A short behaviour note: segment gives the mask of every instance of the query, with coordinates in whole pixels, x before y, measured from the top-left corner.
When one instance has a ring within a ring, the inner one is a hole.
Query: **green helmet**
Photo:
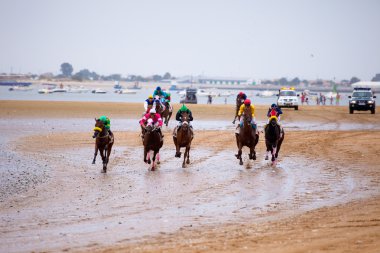
[[[104,123],[106,123],[107,119],[107,117],[106,116],[102,116],[98,118],[100,119],[99,120],[103,122]]]
[[[181,112],[187,111],[189,109],[183,104],[181,108],[180,109]]]

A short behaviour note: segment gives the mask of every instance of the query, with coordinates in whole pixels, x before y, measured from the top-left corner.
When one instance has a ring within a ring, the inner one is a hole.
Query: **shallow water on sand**
[[[93,150],[93,145],[86,147],[74,147],[61,150],[38,150],[26,153],[16,153],[14,140],[24,136],[39,134],[50,134],[66,132],[88,132],[92,134],[93,120],[81,119],[73,121],[51,119],[42,121],[34,118],[16,131],[4,126],[0,126],[0,131],[8,133],[1,137],[1,161],[7,161],[6,167],[2,164],[2,171],[8,167],[22,178],[33,178],[24,184],[37,190],[25,193],[30,195],[23,205],[7,201],[8,194],[3,196],[2,205],[7,208],[1,217],[1,227],[2,235],[0,251],[39,251],[65,248],[69,250],[100,242],[109,245],[155,235],[173,232],[187,227],[212,226],[222,223],[242,223],[253,219],[258,222],[287,216],[324,206],[333,205],[364,197],[378,191],[378,186],[368,178],[356,176],[353,172],[321,158],[310,161],[302,156],[294,156],[280,157],[278,163],[274,166],[264,159],[264,151],[262,147],[257,149],[257,161],[248,160],[247,149],[243,150],[243,166],[238,165],[234,147],[220,150],[215,147],[194,146],[189,153],[191,162],[186,169],[182,168],[182,159],[174,158],[174,146],[169,136],[165,137],[164,147],[161,151],[161,163],[156,171],[149,171],[149,165],[143,162],[143,147],[114,146],[107,174],[101,173],[101,164],[99,155],[95,165],[91,165]],[[230,130],[233,134],[234,126],[228,121],[196,121],[193,125],[196,130]],[[120,119],[112,122],[113,131],[136,131],[140,128],[135,120]],[[23,193],[27,188],[19,188],[18,182],[14,184],[8,184],[5,190],[17,195],[16,202],[24,203]],[[311,122],[302,122],[288,129],[313,129],[320,126]],[[4,174],[0,179],[1,185],[9,178],[14,178],[13,174]],[[349,126],[330,124],[331,130],[342,129]],[[19,125],[24,121],[15,119],[8,121],[10,125],[15,124]],[[363,192],[357,189],[366,188],[373,189]],[[169,128],[175,126],[173,121]]]

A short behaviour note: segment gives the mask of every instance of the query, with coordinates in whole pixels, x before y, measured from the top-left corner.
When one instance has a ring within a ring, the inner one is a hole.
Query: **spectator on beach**
[[[301,104],[303,105],[305,101],[305,94],[306,93],[302,92],[301,97]]]
[[[332,95],[331,95],[329,99],[330,99],[330,105],[333,105],[333,99],[334,99]]]
[[[208,99],[207,104],[212,104],[212,96],[210,95],[208,95]]]
[[[339,105],[340,100],[341,96],[339,93],[337,93],[336,98],[336,105]]]

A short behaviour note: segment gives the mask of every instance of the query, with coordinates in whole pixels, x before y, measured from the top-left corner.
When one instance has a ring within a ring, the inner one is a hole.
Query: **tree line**
[[[61,64],[60,69],[61,74],[60,74],[55,77],[60,78],[70,78],[77,81],[94,80],[117,81],[153,81],[158,82],[158,81],[174,79],[176,77],[172,77],[170,73],[166,72],[163,76],[156,74],[149,77],[144,77],[140,75],[130,75],[127,77],[123,77],[119,74],[114,74],[106,76],[104,75],[100,75],[87,69],[83,69],[73,74],[74,70],[73,66],[69,63],[66,62]]]

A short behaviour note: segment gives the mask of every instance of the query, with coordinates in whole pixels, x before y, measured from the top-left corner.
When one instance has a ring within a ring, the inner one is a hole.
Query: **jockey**
[[[149,94],[148,99],[145,100],[144,105],[145,111],[143,112],[145,112],[144,114],[145,116],[145,113],[149,113],[149,112],[151,108],[155,108],[155,106],[157,102],[153,97],[154,96],[150,95]]]
[[[269,122],[269,118],[272,116],[276,116],[278,120],[277,120],[279,124],[280,118],[281,113],[282,115],[282,111],[274,102],[268,110],[267,114],[268,120],[268,124]]]
[[[163,91],[162,91],[160,86],[157,86],[153,93],[153,97],[159,96],[159,98],[165,97],[166,93]]]
[[[242,104],[247,98],[246,94],[242,92],[239,92],[236,98],[236,108],[235,117],[232,123],[235,124],[236,117],[238,116],[238,112],[240,108],[240,107]]]
[[[173,136],[176,137],[177,131],[181,128],[182,124],[182,113],[185,112],[188,114],[189,120],[189,125],[192,135],[194,135],[193,132],[193,128],[190,122],[194,120],[193,119],[192,112],[183,104],[181,108],[178,111],[176,115],[176,119],[179,123],[178,126],[175,127],[173,131]]]
[[[192,112],[183,104],[181,108],[178,111],[176,115],[176,120],[179,121],[179,126],[178,124],[179,128],[180,128],[182,124],[182,113],[185,112],[188,114],[189,118],[189,124],[192,129],[191,123],[190,125],[190,121],[194,121],[193,120]]]
[[[110,125],[110,119],[107,117],[103,115],[104,116],[100,116],[99,119],[101,121],[102,121],[105,127],[108,131],[111,136],[113,136],[113,133],[111,132]]]
[[[243,118],[241,116],[244,111],[246,107],[250,107],[251,108],[251,112],[252,116],[251,122],[250,122],[253,128],[256,129],[257,126],[255,121],[255,117],[254,112],[255,114],[255,108],[253,104],[251,104],[251,100],[250,99],[246,99],[242,105],[240,107],[238,114],[239,119],[240,123],[240,127],[243,126]]]
[[[163,124],[161,117],[159,113],[156,113],[156,110],[153,108],[152,108],[149,113],[145,114],[141,120],[139,122],[142,128],[144,128],[146,125],[148,119],[152,119],[153,121],[153,125],[158,128],[158,132],[160,133],[161,137],[164,137],[161,131],[161,128]]]
[[[241,92],[238,93],[240,94],[238,94],[236,99],[237,101],[240,100],[240,101],[243,100],[243,101],[247,99],[247,97],[245,93]]]

